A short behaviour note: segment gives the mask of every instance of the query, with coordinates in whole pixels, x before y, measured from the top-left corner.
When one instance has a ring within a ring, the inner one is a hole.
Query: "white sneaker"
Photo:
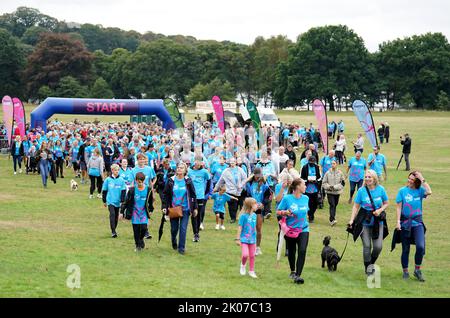
[[[220,225],[218,224],[217,225],[216,223],[215,230],[219,230],[220,229]]]
[[[204,227],[202,222],[200,225],[200,230],[204,230]]]
[[[240,273],[241,275],[245,275],[246,273],[246,266],[241,263],[240,268]]]
[[[19,173],[21,174],[22,173],[22,169],[19,169]]]
[[[221,225],[220,228],[221,230],[225,230],[225,226],[223,225]]]
[[[249,271],[249,276],[253,278],[258,278],[255,272],[253,271]]]
[[[260,247],[258,247],[257,246],[256,251],[255,255],[257,255],[255,256],[262,255],[262,251]]]
[[[89,195],[89,199],[93,199],[93,195]]]
[[[102,198],[102,195],[101,194],[97,194],[97,198]]]
[[[14,172],[14,176],[15,175],[18,173]]]
[[[337,220],[332,220],[334,221],[330,222],[330,225],[333,226],[336,224],[337,224]]]

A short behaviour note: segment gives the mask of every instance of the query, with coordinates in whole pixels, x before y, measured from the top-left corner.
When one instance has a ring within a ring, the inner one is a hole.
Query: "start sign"
[[[139,110],[139,103],[132,101],[102,102],[97,101],[81,100],[75,100],[73,104],[73,109],[74,113],[91,114],[138,114]]]

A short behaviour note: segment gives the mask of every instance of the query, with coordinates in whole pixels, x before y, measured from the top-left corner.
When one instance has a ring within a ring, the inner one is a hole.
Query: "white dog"
[[[70,182],[70,187],[71,191],[77,191],[78,189],[78,185],[76,181],[72,179]]]

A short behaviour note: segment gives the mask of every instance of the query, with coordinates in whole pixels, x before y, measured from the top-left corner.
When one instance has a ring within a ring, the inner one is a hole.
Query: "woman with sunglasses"
[[[419,171],[414,171],[409,174],[408,178],[407,185],[401,188],[398,193],[396,198],[397,208],[397,223],[396,228],[401,231],[402,252],[401,259],[404,279],[409,279],[408,263],[409,259],[410,246],[413,242],[416,246],[415,261],[415,267],[414,276],[421,282],[425,281],[421,271],[421,266],[425,250],[425,227],[423,221],[423,214],[422,201],[428,196],[432,194],[431,188]]]

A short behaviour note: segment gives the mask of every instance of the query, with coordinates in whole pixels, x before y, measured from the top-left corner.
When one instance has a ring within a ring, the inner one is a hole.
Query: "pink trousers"
[[[242,264],[245,265],[246,265],[247,260],[249,257],[249,271],[254,271],[255,258],[256,248],[256,244],[251,244],[241,243],[242,251]]]

